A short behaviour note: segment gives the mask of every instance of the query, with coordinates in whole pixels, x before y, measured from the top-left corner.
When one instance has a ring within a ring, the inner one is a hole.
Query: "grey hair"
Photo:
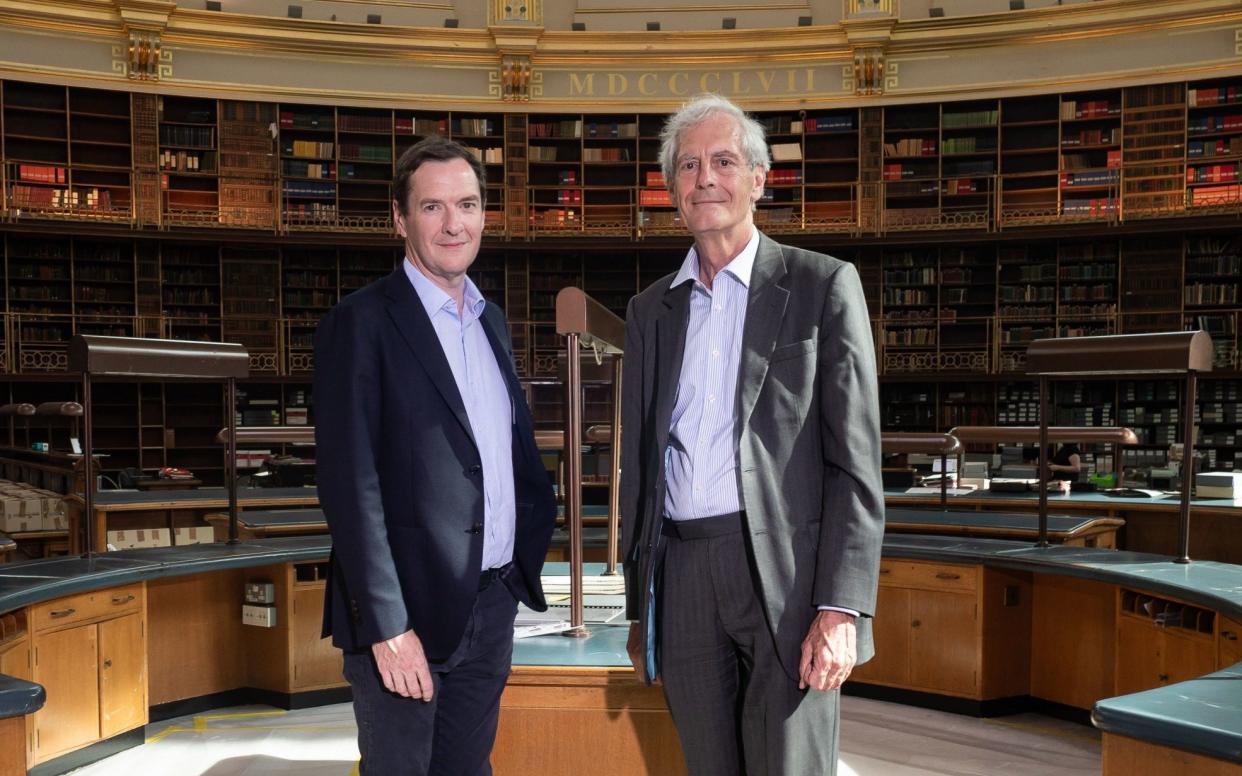
[[[770,155],[763,127],[728,99],[714,93],[704,93],[693,98],[668,118],[661,132],[660,164],[666,185],[671,191],[676,175],[678,148],[681,134],[717,114],[728,115],[736,121],[739,130],[741,151],[751,168],[760,167],[765,174],[770,168]]]

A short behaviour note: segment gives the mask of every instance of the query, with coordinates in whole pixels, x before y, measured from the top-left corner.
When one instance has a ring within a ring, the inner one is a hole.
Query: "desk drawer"
[[[139,583],[115,588],[94,591],[66,597],[31,607],[31,620],[35,632],[74,623],[124,614],[141,610],[143,603],[143,586]]]
[[[881,564],[879,581],[881,585],[897,587],[907,587],[938,590],[953,590],[967,592],[976,590],[978,586],[978,568],[974,566],[889,560],[884,560]]]

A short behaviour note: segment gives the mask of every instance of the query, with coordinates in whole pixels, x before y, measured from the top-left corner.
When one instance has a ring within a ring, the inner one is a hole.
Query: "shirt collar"
[[[434,318],[437,313],[446,310],[456,313],[456,306],[452,297],[423,274],[409,259],[405,258],[402,263],[405,272],[430,318]],[[473,318],[481,317],[486,302],[478,288],[467,275],[464,282],[464,310]]]
[[[743,249],[721,271],[733,275],[744,287],[748,288],[757,254],[760,232],[753,228],[751,237]],[[670,287],[675,287],[688,280],[693,280],[696,284],[700,284],[699,259],[696,249],[692,246],[689,251]]]

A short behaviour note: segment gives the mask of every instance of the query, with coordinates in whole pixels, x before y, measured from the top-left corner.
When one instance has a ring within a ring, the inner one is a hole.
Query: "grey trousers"
[[[831,776],[836,773],[839,707],[839,692],[802,691],[780,665],[758,594],[739,515],[733,515],[673,524],[665,520],[666,543],[660,611],[660,657],[662,682],[691,776]]]

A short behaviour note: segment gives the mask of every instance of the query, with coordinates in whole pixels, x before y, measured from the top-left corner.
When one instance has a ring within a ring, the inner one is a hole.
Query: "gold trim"
[[[451,3],[412,2],[408,0],[331,0],[335,2],[348,3],[371,6],[406,8],[441,11],[456,13],[456,7]]]
[[[778,5],[757,4],[753,5],[731,4],[691,5],[684,3],[679,3],[675,6],[666,5],[660,6],[639,6],[620,8],[573,8],[573,14],[612,14],[635,13],[655,13],[664,14],[684,12],[739,11],[805,10],[810,10],[808,3],[786,3]]]

